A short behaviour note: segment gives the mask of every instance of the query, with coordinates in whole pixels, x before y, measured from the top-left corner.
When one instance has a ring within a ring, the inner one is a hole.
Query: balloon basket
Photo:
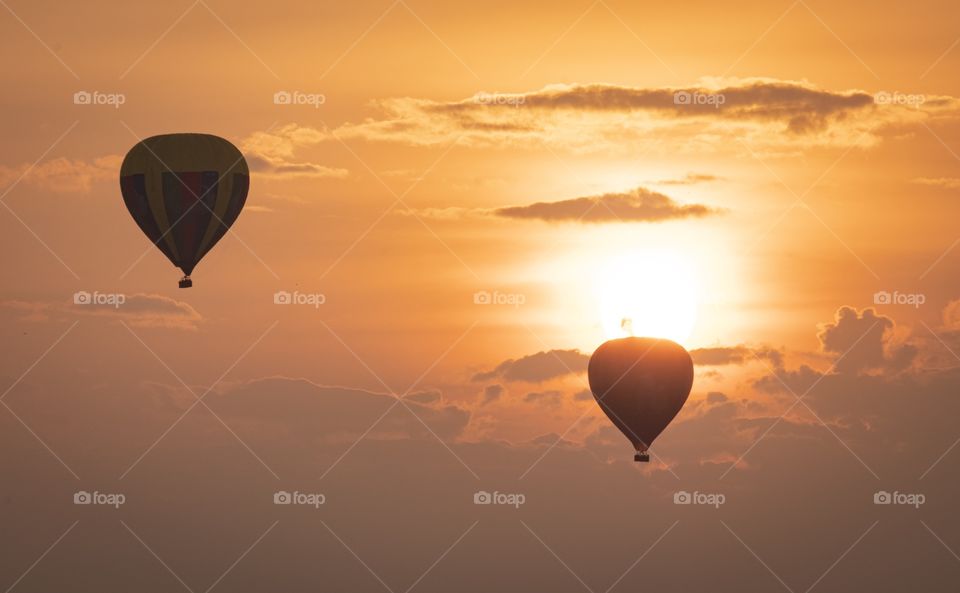
[[[639,453],[639,452],[635,454],[634,459],[635,462],[649,462],[650,458],[648,454],[646,453]]]
[[[179,288],[187,288],[192,287],[192,279],[188,276],[184,276],[179,282]]]

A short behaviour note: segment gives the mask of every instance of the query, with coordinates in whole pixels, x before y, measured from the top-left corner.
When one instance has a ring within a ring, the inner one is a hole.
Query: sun
[[[676,252],[665,250],[645,250],[614,257],[598,270],[595,283],[602,326],[607,339],[630,336],[664,338],[683,344],[691,335],[697,318],[698,300],[698,286],[696,270],[690,259]]]

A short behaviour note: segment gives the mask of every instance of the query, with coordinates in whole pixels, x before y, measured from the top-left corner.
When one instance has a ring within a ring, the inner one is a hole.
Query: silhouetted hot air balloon
[[[199,261],[223,236],[238,217],[247,197],[249,185],[249,168],[240,151],[228,141],[213,135],[189,133],[154,136],[141,141],[130,150],[123,161],[120,174],[121,190],[126,207],[142,231],[184,275],[179,284],[181,288],[193,286],[190,275]]]
[[[590,387],[599,405],[610,419],[633,444],[636,450],[635,461],[649,461],[648,449],[652,442],[666,427],[682,408],[689,394],[693,380],[693,363],[689,354],[680,344],[664,339],[628,337],[607,341],[595,351],[588,364],[588,378]]]

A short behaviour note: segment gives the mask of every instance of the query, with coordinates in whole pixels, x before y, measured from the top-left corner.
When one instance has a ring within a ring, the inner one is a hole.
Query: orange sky
[[[873,575],[879,587],[921,582],[931,591],[955,578],[960,528],[944,501],[957,492],[954,426],[960,288],[954,271],[960,260],[960,87],[957,7],[947,1],[898,4],[805,1],[764,3],[484,2],[231,3],[215,0],[130,6],[113,0],[61,5],[0,1],[3,131],[0,146],[0,233],[6,273],[0,303],[5,343],[2,466],[21,479],[5,493],[29,518],[35,485],[62,491],[122,488],[123,473],[143,454],[144,476],[129,488],[152,500],[150,479],[194,485],[215,500],[210,475],[194,453],[239,489],[248,475],[265,489],[308,483],[327,490],[390,489],[384,471],[421,501],[413,476],[441,482],[444,494],[461,488],[537,492],[542,500],[517,537],[612,491],[608,509],[581,533],[617,525],[617,512],[638,500],[664,502],[660,520],[625,557],[566,567],[551,563],[576,556],[576,536],[553,532],[554,556],[532,539],[551,577],[525,581],[504,552],[504,582],[482,579],[476,587],[604,589],[674,520],[669,495],[679,489],[726,493],[735,503],[723,520],[686,533],[731,548],[750,576],[745,582],[711,560],[712,580],[683,582],[682,591],[719,583],[806,589],[876,517],[869,498],[876,489],[928,492],[927,522],[898,518],[897,530],[935,557],[923,575]],[[624,253],[674,254],[696,274],[695,323],[682,339],[698,366],[688,407],[658,442],[661,458],[644,471],[623,463],[631,451],[585,394],[585,357],[607,338],[597,284]],[[234,228],[197,267],[190,290],[176,289],[179,274],[139,231],[122,204],[117,179],[121,158],[142,137],[190,130],[220,135],[241,148],[252,168],[250,197]],[[375,525],[408,532],[418,529],[398,518],[363,519],[367,494],[331,517],[388,573],[389,588],[409,585],[459,533],[444,533],[405,559],[391,558]],[[757,520],[786,500],[830,545],[810,566],[790,557],[789,537]],[[74,518],[56,495],[42,501],[63,519],[0,565],[0,587],[8,587]],[[491,543],[517,523],[472,516],[474,508],[452,505],[437,516],[485,522]],[[423,589],[472,590],[457,579],[473,569],[463,556]],[[867,561],[893,552],[865,551],[818,587],[842,589]],[[119,308],[75,306],[77,291],[126,295]],[[361,568],[323,580],[349,588],[380,585]],[[824,467],[791,477],[782,467],[823,449]],[[274,304],[277,291],[324,295],[320,306]],[[57,570],[37,571],[13,590],[58,586]],[[421,462],[380,468],[380,448],[409,452]],[[195,583],[212,583],[222,571],[182,557]],[[544,501],[576,470],[593,477],[552,503]],[[877,291],[923,296],[920,306],[874,303]],[[806,488],[852,473],[856,479],[836,486],[839,501]],[[484,291],[522,300],[520,305],[477,305],[474,295]],[[846,521],[815,519],[811,500],[833,505]],[[195,400],[190,391],[211,396],[177,429],[165,432]],[[121,98],[122,104],[75,104],[77,92]],[[676,92],[721,100],[720,106],[676,104]],[[275,93],[309,94],[316,105],[276,104]],[[176,585],[146,554],[151,586]],[[384,404],[413,393],[368,433]],[[291,565],[288,574],[290,589],[313,581]],[[287,532],[275,551],[298,548],[301,534]],[[173,556],[177,535],[152,525]],[[324,476],[343,461],[343,483]],[[213,562],[225,569],[243,549]],[[182,516],[204,515],[186,501]],[[479,545],[473,554],[500,557]]]

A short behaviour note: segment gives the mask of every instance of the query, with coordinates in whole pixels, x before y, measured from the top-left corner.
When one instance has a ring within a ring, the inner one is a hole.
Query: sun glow
[[[613,259],[598,271],[595,283],[603,331],[607,339],[631,336],[666,338],[682,344],[691,335],[696,321],[698,304],[698,286],[696,269],[688,258],[672,251],[653,250],[630,253]]]

